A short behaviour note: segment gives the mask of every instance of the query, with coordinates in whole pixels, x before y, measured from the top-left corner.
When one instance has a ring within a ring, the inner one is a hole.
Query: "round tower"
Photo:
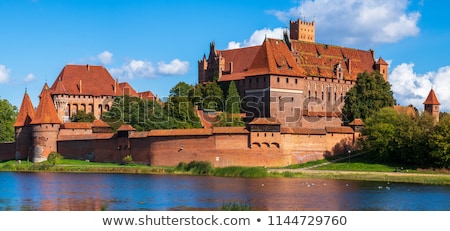
[[[57,112],[50,95],[48,88],[44,88],[40,96],[40,101],[37,109],[35,114],[35,118],[31,121],[32,131],[32,162],[41,162],[47,160],[48,155],[52,152],[57,152],[57,139],[60,128],[61,123],[62,123],[58,116]]]
[[[16,151],[15,156],[16,160],[24,160],[29,159],[32,152],[32,128],[30,124],[34,117],[35,112],[31,101],[26,91],[25,92],[20,109],[14,124],[15,132],[15,139]]]

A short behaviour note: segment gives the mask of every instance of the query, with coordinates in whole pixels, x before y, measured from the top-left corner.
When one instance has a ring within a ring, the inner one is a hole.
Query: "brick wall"
[[[0,161],[11,160],[15,159],[15,146],[16,148],[15,142],[11,142],[7,143],[0,143]]]

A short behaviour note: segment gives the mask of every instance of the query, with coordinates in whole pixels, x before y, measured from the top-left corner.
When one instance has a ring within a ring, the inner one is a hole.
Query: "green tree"
[[[388,162],[391,160],[391,156],[395,151],[396,149],[393,143],[397,136],[396,125],[395,125],[398,120],[398,115],[394,108],[390,107],[385,107],[387,108],[383,108],[372,116],[367,118],[365,122],[365,127],[362,131],[363,138],[361,141],[365,150],[369,152],[373,159],[384,162]]]
[[[0,99],[0,142],[7,142],[14,141],[15,138],[14,125],[17,115],[17,107],[11,104],[8,100],[4,99]]]
[[[444,115],[436,125],[433,131],[430,136],[429,146],[430,150],[430,157],[433,162],[435,166],[449,168],[450,166],[450,116]]]
[[[80,110],[75,113],[75,115],[74,113],[70,119],[73,122],[93,122],[95,120],[95,116],[91,113],[86,113],[85,111]]]
[[[240,108],[241,110],[240,103],[240,97],[236,86],[234,81],[231,81],[228,88],[227,95],[225,103],[226,105],[226,112],[232,114],[236,114],[240,113]]]
[[[345,104],[342,110],[344,124],[352,121],[356,118],[365,119],[382,108],[389,106],[393,106],[395,102],[390,84],[383,79],[382,75],[377,72],[368,73],[367,71],[358,75],[355,86],[346,93]]]
[[[209,82],[202,85],[202,97],[203,97],[201,102],[202,106],[202,108],[207,109],[213,109],[217,111],[223,111],[224,109],[224,95],[222,90],[219,85],[215,82]]]

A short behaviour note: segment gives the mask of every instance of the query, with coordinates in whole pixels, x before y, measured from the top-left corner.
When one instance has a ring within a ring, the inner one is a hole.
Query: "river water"
[[[21,211],[27,210],[60,211],[72,210],[81,211],[106,210],[119,211],[130,211],[149,210],[156,211],[183,210],[216,210],[225,203],[239,203],[249,205],[251,210],[264,211],[420,211],[450,211],[450,186],[427,185],[403,183],[293,178],[260,178],[256,179],[201,176],[153,175],[125,174],[60,173],[30,173],[0,172],[0,210]]]

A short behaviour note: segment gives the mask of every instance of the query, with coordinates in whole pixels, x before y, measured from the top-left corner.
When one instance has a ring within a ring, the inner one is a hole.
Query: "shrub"
[[[204,175],[214,174],[214,168],[210,162],[204,161],[192,161],[188,163],[180,162],[175,169],[176,171],[189,172],[193,174]]]
[[[127,165],[132,164],[133,164],[133,160],[132,155],[125,155],[127,156],[123,157],[122,162]]]
[[[51,152],[48,157],[47,159],[47,163],[51,165],[54,165],[60,162],[63,158],[64,157],[59,154],[60,153],[55,152]]]

